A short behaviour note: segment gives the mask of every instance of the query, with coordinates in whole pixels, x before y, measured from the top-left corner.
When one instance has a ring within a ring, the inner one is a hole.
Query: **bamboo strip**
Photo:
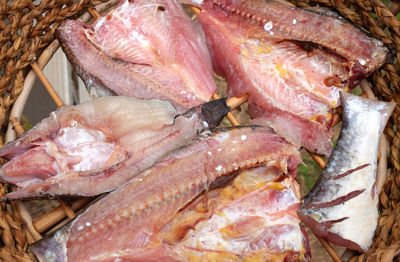
[[[96,10],[95,8],[89,8],[88,11],[95,19],[97,19],[101,16],[100,15]]]
[[[37,231],[41,233],[49,229],[60,222],[65,218],[66,218],[66,214],[61,206],[59,206],[43,216],[33,221],[33,224]],[[76,211],[87,205],[90,201],[91,203],[92,198],[84,197],[86,198],[82,198],[75,202],[71,205],[71,210]]]
[[[10,121],[12,124],[14,128],[18,135],[19,136],[21,136],[24,132],[24,130],[19,121],[16,117],[12,117],[11,116]]]
[[[58,200],[59,203],[65,213],[69,219],[74,219],[76,216],[75,212],[67,205],[66,205],[64,201],[60,200]]]
[[[232,97],[228,98],[226,102],[228,106],[232,109],[234,109],[241,105],[242,104],[246,102],[247,102],[248,96],[249,95],[245,95],[241,97]]]
[[[323,246],[327,251],[328,253],[334,261],[335,262],[342,262],[341,258],[340,258],[336,252],[328,242],[323,238],[321,238],[317,237],[317,238]]]
[[[35,72],[45,87],[51,97],[57,106],[58,107],[60,107],[64,105],[63,101],[61,99],[50,83],[47,78],[43,73],[36,61],[32,62],[30,64],[32,68]]]

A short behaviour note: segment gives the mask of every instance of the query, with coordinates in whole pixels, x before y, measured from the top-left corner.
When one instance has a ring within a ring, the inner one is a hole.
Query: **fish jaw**
[[[200,138],[189,145],[174,152],[160,162],[131,180],[91,206],[75,220],[71,233],[67,241],[67,257],[71,260],[94,260],[99,257],[106,259],[103,254],[112,254],[121,250],[130,254],[136,251],[141,251],[157,248],[162,244],[157,233],[167,223],[185,206],[217,180],[240,168],[256,166],[264,164],[284,170],[290,170],[300,162],[301,158],[297,149],[272,132],[270,129],[262,127],[246,127],[226,130],[210,134],[205,134]]]
[[[277,259],[282,260],[292,257],[296,257],[298,261],[307,261],[310,257],[307,235],[303,233],[299,225],[299,220],[296,215],[296,211],[300,204],[300,195],[299,186],[292,176],[278,177],[283,174],[280,170],[261,167],[243,171],[227,186],[207,193],[204,199],[200,199],[181,212],[181,217],[174,223],[179,226],[183,225],[189,228],[185,236],[175,244],[175,248],[180,255],[190,260],[196,257],[204,257],[209,260],[222,259],[242,260],[251,259],[270,260]],[[191,221],[192,216],[196,218],[191,226],[185,225],[184,222]],[[200,218],[196,217],[200,212]]]
[[[170,152],[184,145],[205,129],[216,127],[229,110],[224,99],[214,101],[194,108],[183,114],[179,115],[170,103],[164,101],[154,100],[145,101],[131,98],[117,97],[105,97],[76,106],[66,106],[55,112],[17,140],[7,145],[0,150],[2,157],[12,159],[0,169],[0,176],[3,181],[16,184],[19,189],[4,196],[3,200],[26,198],[51,197],[58,195],[79,195],[88,196],[110,191],[152,165]]]
[[[377,159],[379,140],[388,119],[394,108],[394,104],[366,99],[342,93],[343,115],[343,125],[338,142],[323,172],[312,191],[305,197],[304,204],[299,212],[300,217],[304,223],[314,230],[317,235],[324,237],[336,244],[363,252],[367,251],[371,244],[378,218],[378,198],[376,186],[376,179]]]
[[[73,21],[68,21],[58,29],[57,34],[64,51],[69,59],[76,68],[88,87],[93,85],[101,89],[108,89],[117,94],[147,99],[156,98],[170,101],[182,112],[209,100],[216,90],[211,63],[204,36],[199,27],[194,24],[177,1],[151,0],[153,1],[122,1],[114,11],[99,19],[92,27]]]

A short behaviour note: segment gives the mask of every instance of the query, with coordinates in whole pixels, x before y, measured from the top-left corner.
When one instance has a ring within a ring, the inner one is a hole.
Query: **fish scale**
[[[396,104],[366,99],[348,94],[341,93],[343,108],[343,126],[336,146],[315,186],[304,199],[304,204],[298,213],[300,218],[315,234],[328,240],[335,244],[363,252],[367,251],[371,244],[378,218],[378,193],[376,187],[376,175],[379,140],[387,121]]]

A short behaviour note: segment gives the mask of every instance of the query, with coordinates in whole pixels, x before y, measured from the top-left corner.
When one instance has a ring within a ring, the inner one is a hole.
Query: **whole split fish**
[[[298,150],[266,127],[242,127],[204,133],[189,145],[174,152],[152,167],[146,170],[125,184],[92,205],[72,222],[47,239],[37,242],[30,248],[40,261],[107,261],[114,260],[145,261],[175,261],[180,260],[176,255],[173,246],[163,240],[159,233],[184,207],[188,205],[200,194],[219,184],[221,180],[226,180],[227,176],[238,169],[263,165],[291,172],[296,169],[301,157]]]
[[[93,95],[98,96],[114,94],[145,99],[155,98],[170,101],[180,112],[209,101],[216,89],[210,56],[206,44],[203,31],[187,15],[178,1],[174,0],[123,0],[116,8],[108,14],[100,18],[92,26],[76,21],[68,20],[57,29],[57,36],[65,53]]]
[[[376,181],[377,159],[379,140],[387,121],[396,104],[379,101],[375,101],[342,93],[343,117],[343,126],[336,146],[313,190],[304,198],[304,204],[299,212],[299,217],[315,234],[328,240],[337,245],[345,246],[349,248],[363,252],[367,251],[371,244],[378,218],[378,193],[376,187]]]
[[[322,16],[316,13],[288,6],[272,1],[255,0],[247,1],[203,0],[201,6],[203,11],[197,16],[206,34],[208,46],[211,50],[215,71],[227,79],[229,93],[238,96],[249,93],[249,112],[255,123],[269,126],[286,139],[297,146],[302,146],[311,151],[328,156],[332,149],[332,131],[333,109],[340,104],[339,97],[339,90],[352,88],[379,66],[386,60],[386,50],[379,41],[368,37],[341,19]],[[321,34],[314,33],[321,30]],[[325,29],[320,29],[320,24]]]
[[[282,170],[275,168],[259,167],[242,171],[226,186],[207,192],[181,211],[177,215],[161,232],[163,241],[173,245],[178,257],[183,261],[307,261],[311,258],[307,234],[299,225],[300,221],[296,213],[300,206],[300,186],[294,177],[294,173],[287,174]]]
[[[65,106],[53,113],[15,141],[0,149],[0,156],[11,160],[0,168],[0,181],[17,185],[17,190],[4,196],[2,200],[8,200],[24,198],[50,197],[58,195],[76,195],[87,196],[100,194],[114,189],[164,157],[170,152],[184,145],[190,141],[203,130],[217,126],[222,119],[229,110],[223,99],[210,102],[198,107],[193,108],[184,114],[179,115],[175,109],[169,102],[157,100],[144,100],[122,97],[103,97],[75,106]]]

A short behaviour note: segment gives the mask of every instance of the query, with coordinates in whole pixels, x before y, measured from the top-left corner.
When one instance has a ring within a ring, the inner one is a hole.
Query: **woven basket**
[[[18,97],[18,101],[13,110],[11,116],[20,114],[36,75],[28,70],[32,68],[40,75],[42,69],[59,46],[57,41],[53,41],[55,30],[62,21],[69,18],[77,19],[80,15],[82,20],[88,20],[92,17],[87,13],[81,16],[84,12],[88,11],[96,17],[93,7],[100,11],[116,4],[116,0],[109,1],[103,0],[38,0],[33,2],[29,0],[0,0],[0,60],[2,61],[0,71],[0,125],[2,129],[1,133],[4,140],[10,140],[14,136],[4,137],[7,124],[18,132],[23,132],[18,124],[18,120],[10,117],[10,111]],[[291,0],[296,6],[305,7],[317,5],[331,7],[354,24],[365,29],[372,35],[390,47],[394,57],[393,61],[385,65],[370,76],[368,80],[376,97],[381,100],[398,102],[400,98],[399,87],[400,64],[398,64],[400,47],[400,20],[396,17],[400,11],[400,2],[375,0]],[[387,178],[380,196],[380,216],[372,248],[364,254],[352,257],[350,261],[400,261],[397,256],[400,252],[400,166],[399,158],[400,135],[398,131],[399,107],[397,106],[390,119],[385,131],[390,147],[390,157],[387,164]],[[41,237],[39,233],[50,230],[58,225],[60,221],[76,216],[75,212],[88,204],[92,199],[85,198],[69,203],[58,201],[60,205],[33,222],[29,213],[21,202],[16,201],[7,206],[4,202],[0,204],[0,261],[32,261],[32,257],[27,252],[27,246]],[[6,193],[7,187],[0,183],[0,197]],[[57,94],[52,95],[57,100]]]

